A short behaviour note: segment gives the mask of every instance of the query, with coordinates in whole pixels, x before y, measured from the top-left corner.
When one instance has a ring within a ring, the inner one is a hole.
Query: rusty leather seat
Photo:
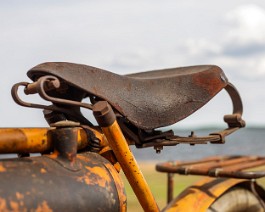
[[[85,65],[69,63],[50,62],[37,65],[28,72],[28,76],[34,81],[43,75],[53,75],[62,79],[71,85],[84,91],[90,96],[95,96],[101,99],[108,101],[116,111],[126,118],[129,122],[142,129],[152,129],[173,124],[185,118],[200,108],[204,105],[223,88],[225,87],[228,82],[223,72],[219,67],[212,65],[195,66],[160,70],[139,73],[126,75],[119,75],[108,71]]]

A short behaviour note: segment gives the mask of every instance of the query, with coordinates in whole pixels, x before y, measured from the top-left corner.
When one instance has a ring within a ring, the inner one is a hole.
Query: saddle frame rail
[[[121,122],[118,123],[122,129],[128,136],[134,138],[128,140],[138,140],[133,142],[138,148],[153,147],[158,150],[166,146],[173,146],[181,143],[192,144],[190,145],[201,144],[205,144],[209,143],[216,144],[225,143],[225,137],[245,126],[245,122],[246,121],[242,120],[243,106],[241,98],[236,88],[232,84],[228,82],[224,88],[228,93],[232,101],[233,107],[233,113],[229,115],[224,115],[224,121],[228,124],[228,128],[218,132],[211,133],[207,136],[198,137],[192,132],[191,136],[185,137],[174,135],[173,131],[163,132],[159,132],[157,135],[157,131],[153,131],[154,134],[146,135],[142,133],[137,135],[129,128],[133,127],[125,125]],[[16,103],[22,106],[43,109],[51,111],[60,111],[87,122],[91,125],[85,118],[73,112],[75,110],[66,110],[62,107],[58,107],[58,104],[73,107],[82,107],[87,109],[92,110],[93,106],[94,105],[71,100],[52,97],[46,93],[46,90],[52,89],[60,87],[60,83],[59,79],[53,76],[43,76],[33,83],[26,83],[24,82],[15,84],[12,89],[12,96]],[[24,91],[26,95],[31,94],[39,93],[42,98],[53,103],[54,104],[49,106],[36,104],[25,102],[18,97],[18,89],[21,85],[25,87]],[[138,129],[139,133],[143,130]],[[118,114],[115,115],[119,116]]]

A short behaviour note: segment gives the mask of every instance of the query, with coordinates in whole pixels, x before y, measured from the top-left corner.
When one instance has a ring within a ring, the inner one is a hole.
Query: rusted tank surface
[[[34,157],[28,157],[12,159],[4,159],[0,161],[0,211],[126,211],[126,198],[124,188],[121,180],[117,172],[111,164],[106,159],[95,153],[89,152],[77,155],[75,160],[69,164],[57,158],[53,155]]]

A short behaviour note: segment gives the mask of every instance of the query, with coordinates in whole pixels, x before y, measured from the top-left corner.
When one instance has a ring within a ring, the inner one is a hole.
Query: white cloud
[[[196,39],[192,39],[188,38],[184,43],[185,47],[186,46],[188,53],[192,56],[198,56],[202,54],[202,53],[206,55],[213,55],[220,54],[222,50],[222,47],[216,43],[212,42],[209,42],[209,41],[205,39],[201,39],[197,40]]]
[[[234,42],[243,44],[248,43],[263,43],[264,45],[265,39],[265,9],[259,6],[252,4],[248,5],[242,5],[227,13],[226,18],[226,20],[230,23],[232,28],[231,29],[227,37]]]
[[[210,3],[210,0],[198,4],[194,1],[181,2],[172,0],[162,3],[155,1],[123,3],[123,1],[114,2],[92,1],[79,1],[55,4],[50,1],[48,3],[36,4],[32,1],[27,4],[17,2],[11,6],[4,5],[0,7],[0,25],[2,32],[0,36],[0,51],[1,69],[5,71],[6,75],[2,77],[2,93],[9,95],[11,85],[20,80],[26,80],[25,71],[40,62],[51,61],[66,61],[87,64],[123,74],[129,72],[172,67],[205,64],[216,64],[223,68],[230,80],[241,86],[244,93],[243,96],[250,108],[255,108],[255,102],[259,102],[259,97],[265,88],[262,81],[265,77],[265,13],[263,7],[255,5],[240,5],[239,0],[231,2]],[[10,120],[10,126],[15,117],[10,117],[8,109],[26,111],[26,113],[17,115],[24,121],[20,121],[21,125],[28,121],[27,125],[33,121],[27,119],[30,109],[22,109],[14,105],[11,99],[4,99],[5,103],[13,105],[1,110],[2,118]],[[258,88],[258,96],[253,92],[247,92],[244,86],[249,86],[255,82],[254,90]],[[258,107],[265,108],[263,101]],[[36,111],[39,115],[42,119],[41,111]],[[212,117],[208,117],[205,121],[206,122]],[[223,106],[218,105],[218,110]],[[34,113],[32,119],[36,118]]]
[[[224,38],[222,45],[223,45],[222,56],[227,59],[227,62],[229,62],[229,57],[234,65],[237,63],[238,70],[240,70],[240,73],[248,77],[255,79],[261,77],[265,77],[265,60],[265,9],[259,6],[255,5],[242,5],[229,12],[225,17],[226,20],[230,29],[228,30],[227,34]]]
[[[233,9],[223,16],[223,23],[226,23],[225,28],[222,32],[218,34],[218,37],[214,39],[210,39],[202,37],[196,38],[188,38],[181,45],[182,52],[184,52],[187,59],[184,58],[184,60],[196,61],[201,62],[208,61],[212,63],[218,64],[228,70],[240,77],[245,77],[246,79],[255,80],[261,77],[265,79],[265,9],[259,6],[253,5],[242,5]]]

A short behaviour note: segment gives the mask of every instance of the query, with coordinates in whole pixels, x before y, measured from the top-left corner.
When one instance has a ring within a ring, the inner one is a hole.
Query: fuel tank
[[[76,159],[71,163],[60,160],[52,155],[33,157],[28,157],[12,159],[2,159],[0,162],[0,211],[126,211],[126,197],[124,187],[119,175],[116,170],[109,161],[96,153],[88,152],[87,153],[77,154]]]

